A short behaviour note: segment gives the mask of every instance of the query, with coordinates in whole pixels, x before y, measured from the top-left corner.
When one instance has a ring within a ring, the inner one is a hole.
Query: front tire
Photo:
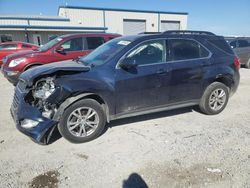
[[[210,85],[207,88],[204,93],[200,103],[199,106],[200,110],[204,113],[208,115],[215,115],[220,113],[224,110],[227,105],[229,98],[229,90],[227,86],[222,83],[218,82],[215,82]]]
[[[101,135],[105,127],[106,123],[106,116],[102,106],[96,101],[92,99],[83,99],[73,104],[65,110],[59,123],[58,126],[59,131],[64,138],[73,143],[82,143],[90,141],[96,138]]]

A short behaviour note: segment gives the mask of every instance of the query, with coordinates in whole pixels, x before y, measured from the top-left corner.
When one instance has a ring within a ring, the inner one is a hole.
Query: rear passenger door
[[[169,51],[170,55],[170,60],[168,63],[168,69],[171,70],[171,78],[169,88],[170,92],[169,101],[171,103],[185,102],[195,100],[200,98],[202,94],[202,84],[203,76],[205,69],[210,66],[210,62],[209,57],[211,56],[209,51],[204,47],[200,44],[194,40],[184,39],[169,39],[170,49]]]

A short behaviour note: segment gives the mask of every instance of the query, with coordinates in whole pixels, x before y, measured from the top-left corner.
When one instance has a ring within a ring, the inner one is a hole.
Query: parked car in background
[[[11,113],[19,130],[37,142],[45,144],[49,142],[52,133],[57,127],[63,137],[74,143],[81,143],[89,141],[99,136],[103,131],[107,123],[112,120],[166,110],[198,105],[203,113],[210,115],[218,114],[223,111],[227,104],[230,96],[237,90],[240,78],[239,73],[240,63],[232,50],[223,37],[217,36],[208,32],[182,31],[171,31],[154,35],[141,35],[122,37],[113,40],[101,46],[87,56],[81,58],[77,61],[69,61],[47,65],[24,72],[21,76],[15,91]]]
[[[67,60],[77,59],[82,56],[89,54],[93,50],[108,41],[114,38],[121,36],[117,34],[111,34],[101,33],[99,34],[74,34],[64,35],[56,38],[52,40],[38,49],[34,51],[30,51],[17,53],[10,55],[5,58],[3,62],[2,71],[4,75],[9,81],[15,85],[17,84],[19,76],[21,73],[31,68],[42,65],[55,62]]]
[[[237,55],[239,58],[242,65],[245,65],[246,68],[250,69],[250,36],[249,38],[245,37],[240,37],[242,38],[226,38],[227,41],[231,47]]]
[[[6,56],[17,52],[31,50],[35,50],[39,48],[39,46],[33,44],[27,43],[17,41],[15,42],[8,42],[0,43],[0,68],[3,63],[3,58],[6,57]]]

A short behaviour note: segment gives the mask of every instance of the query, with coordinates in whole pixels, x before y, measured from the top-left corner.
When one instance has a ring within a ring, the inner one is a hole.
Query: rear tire
[[[82,143],[90,141],[100,136],[102,133],[105,127],[107,121],[106,120],[106,115],[104,111],[102,106],[96,101],[92,99],[85,99],[78,101],[73,104],[65,110],[60,121],[58,125],[58,129],[62,136],[69,141],[73,143]]]
[[[222,83],[219,82],[215,82],[210,85],[207,88],[204,93],[199,105],[200,110],[205,114],[210,115],[215,115],[220,113],[224,110],[227,105],[229,98],[229,88],[225,85]]]

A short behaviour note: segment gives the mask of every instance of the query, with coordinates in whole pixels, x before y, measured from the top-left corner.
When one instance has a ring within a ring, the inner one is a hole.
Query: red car
[[[0,43],[0,68],[2,64],[2,62],[3,64],[2,59],[8,55],[18,52],[28,50],[34,50],[39,48],[39,46],[33,44],[21,42],[17,41],[18,42],[8,42]]]
[[[74,34],[64,35],[56,38],[41,47],[37,50],[33,51],[29,51],[17,53],[10,55],[3,59],[3,65],[1,70],[4,75],[9,81],[15,85],[17,84],[18,80],[20,74],[28,69],[45,64],[67,60],[73,59],[77,59],[81,56],[84,56],[90,53],[90,52],[104,43],[114,38],[121,36],[117,34],[97,33],[88,34]]]

